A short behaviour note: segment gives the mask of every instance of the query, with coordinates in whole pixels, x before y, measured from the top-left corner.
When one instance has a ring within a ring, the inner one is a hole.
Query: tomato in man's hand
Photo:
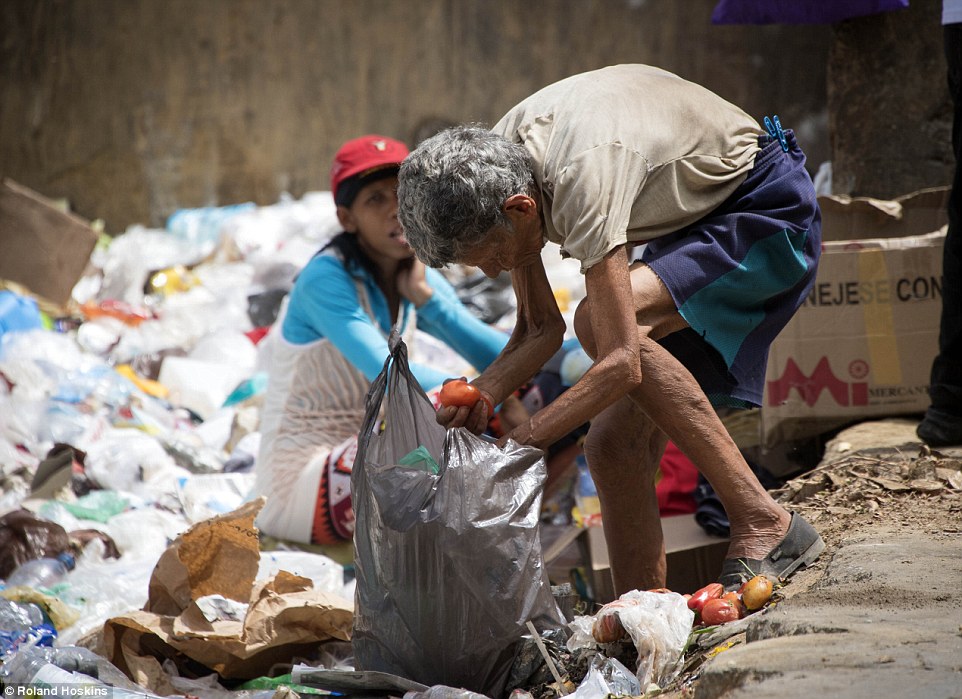
[[[482,394],[476,387],[463,380],[458,379],[446,382],[442,387],[439,396],[440,405],[447,407],[473,407],[478,401],[482,400]]]

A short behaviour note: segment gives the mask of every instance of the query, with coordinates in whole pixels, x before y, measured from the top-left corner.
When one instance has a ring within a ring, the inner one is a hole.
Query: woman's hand
[[[413,255],[409,260],[402,261],[397,271],[397,290],[400,295],[418,307],[430,300],[433,295],[433,290],[427,282],[425,265]]]

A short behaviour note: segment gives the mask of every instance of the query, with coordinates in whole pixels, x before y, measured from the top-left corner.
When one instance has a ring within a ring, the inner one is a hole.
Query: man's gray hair
[[[531,158],[524,148],[478,125],[467,125],[449,128],[422,142],[402,163],[399,174],[398,199],[398,216],[408,240],[421,260],[428,266],[439,267],[458,261],[467,250],[481,242],[495,225],[511,226],[503,210],[504,201],[516,194],[534,195],[534,183]]]

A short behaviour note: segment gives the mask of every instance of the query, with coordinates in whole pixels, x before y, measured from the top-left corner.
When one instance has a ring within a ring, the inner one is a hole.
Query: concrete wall
[[[814,168],[830,157],[825,68],[832,39],[830,26],[714,27],[709,21],[716,0],[2,0],[0,8],[0,173],[53,197],[67,197],[81,216],[105,219],[108,232],[118,233],[134,222],[160,226],[176,208],[249,202],[274,204],[281,193],[326,189],[329,159],[342,141],[365,132],[379,132],[412,142],[441,123],[473,120],[492,123],[510,106],[539,87],[577,72],[623,61],[657,64],[705,85],[759,117],[777,112],[786,126],[795,128]]]
[[[883,198],[891,198],[922,188],[949,184],[954,163],[951,150],[952,107],[947,87],[941,23],[941,0],[911,0],[910,8],[842,22],[834,26],[828,66],[828,107],[832,140],[833,188],[835,192]]]

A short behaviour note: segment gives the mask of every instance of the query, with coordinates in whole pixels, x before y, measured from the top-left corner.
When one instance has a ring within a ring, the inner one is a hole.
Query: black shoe
[[[944,412],[930,407],[921,422],[918,426],[916,432],[920,439],[930,446],[939,447],[962,445],[962,416]]]
[[[798,569],[809,565],[815,561],[825,548],[824,541],[812,525],[799,515],[793,511],[789,528],[784,539],[762,560],[741,558],[724,560],[721,574],[718,581],[723,585],[726,591],[736,590],[746,581],[757,575],[764,575],[774,583],[788,578]]]

